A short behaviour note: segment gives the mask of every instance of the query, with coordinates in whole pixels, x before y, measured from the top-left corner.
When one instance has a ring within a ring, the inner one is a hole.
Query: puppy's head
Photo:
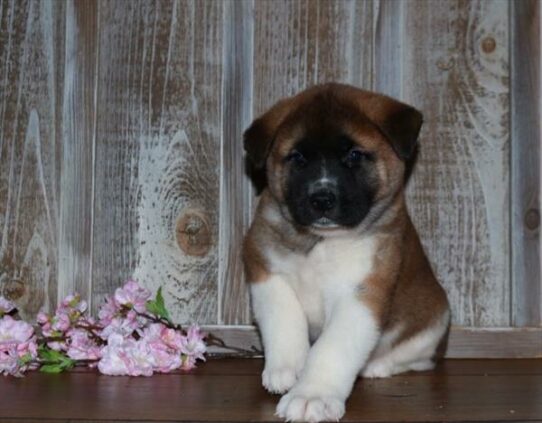
[[[293,97],[280,101],[263,115],[254,121],[244,134],[244,145],[248,157],[256,167],[266,168],[268,187],[272,194],[283,206],[285,216],[301,226],[317,230],[346,229],[358,227],[368,216],[403,188],[406,161],[414,154],[423,116],[414,108],[385,96],[338,84],[327,84],[311,88]]]

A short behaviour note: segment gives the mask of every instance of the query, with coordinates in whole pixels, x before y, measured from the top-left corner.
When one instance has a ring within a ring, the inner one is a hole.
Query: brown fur
[[[405,328],[393,345],[400,343],[434,323],[445,311],[449,307],[445,292],[437,282],[414,227],[404,205],[404,200],[401,195],[393,211],[394,218],[378,232],[378,248],[373,274],[364,281],[364,288],[360,295],[360,299],[373,310],[384,331],[402,324]]]

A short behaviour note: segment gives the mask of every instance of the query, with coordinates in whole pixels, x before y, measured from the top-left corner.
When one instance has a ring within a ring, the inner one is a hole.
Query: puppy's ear
[[[407,160],[412,157],[416,149],[418,137],[423,121],[423,115],[413,107],[398,102],[385,116],[381,118],[379,122],[376,122],[382,131],[387,137],[397,155],[403,160]]]
[[[274,106],[261,116],[252,122],[250,126],[244,133],[244,148],[250,160],[256,168],[263,168],[270,151],[278,129],[285,118],[292,109],[293,103],[291,97],[278,102]]]
[[[415,108],[386,96],[366,92],[362,92],[359,98],[359,103],[362,112],[378,126],[381,131],[386,137],[399,158],[406,160],[410,159],[413,155],[416,149],[418,136],[423,122],[423,115]]]

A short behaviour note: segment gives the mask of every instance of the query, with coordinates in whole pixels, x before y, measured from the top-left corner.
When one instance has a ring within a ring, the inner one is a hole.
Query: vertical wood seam
[[[403,65],[404,61],[403,56],[402,40],[404,36],[403,30],[404,26],[404,13],[403,2],[399,2],[399,6],[392,0],[380,0],[375,7],[376,11],[375,40],[373,69],[374,69],[373,89],[377,91],[396,98],[403,99]],[[400,22],[394,30],[394,23]]]
[[[222,93],[220,99],[220,154],[219,161],[220,165],[219,174],[219,213],[218,220],[219,224],[218,231],[218,243],[217,282],[218,286],[217,295],[217,324],[223,324],[222,313],[222,298],[223,294],[222,290],[224,267],[223,263],[222,238],[222,214],[223,212],[222,207],[224,199],[224,143],[225,139],[224,132],[224,125],[225,85],[225,59],[227,54],[226,49],[227,27],[227,19],[229,16],[230,3],[223,4],[222,19],[222,29],[223,33],[222,42],[222,55],[221,86]]]
[[[100,48],[100,2],[96,1],[96,31],[95,35],[96,39],[94,76],[95,76],[93,97],[93,111],[94,115],[92,133],[92,166],[91,189],[91,206],[90,239],[90,259],[88,285],[88,306],[89,310],[92,310],[93,293],[94,253],[94,234],[95,198],[96,166],[96,149],[97,137],[98,103],[99,80]]]
[[[532,0],[517,0],[510,3],[511,37],[510,47],[511,51],[511,95],[510,100],[511,130],[511,229],[512,263],[511,276],[512,326],[537,326],[542,323],[540,269],[540,106],[540,58],[540,2]]]
[[[514,286],[515,279],[514,274],[514,239],[513,226],[514,216],[513,203],[514,199],[513,182],[513,170],[512,157],[514,149],[513,142],[513,82],[512,84],[514,65],[514,36],[515,26],[513,16],[514,5],[509,1],[508,6],[509,43],[509,61],[510,71],[509,69],[510,79],[509,115],[510,129],[509,138],[510,148],[508,160],[509,160],[510,177],[508,183],[508,189],[510,193],[509,200],[509,223],[510,227],[508,243],[509,243],[510,260],[509,277],[509,317],[510,327],[514,324],[515,307],[514,302],[515,293]]]
[[[92,284],[92,243],[94,204],[93,190],[95,175],[95,142],[96,82],[91,79],[97,77],[95,72],[97,58],[92,56],[97,52],[97,42],[96,19],[96,2],[67,2],[65,15],[64,78],[64,87],[62,109],[62,131],[61,138],[63,148],[60,181],[60,205],[58,271],[58,280],[57,291],[60,298],[74,291],[82,295],[85,300],[90,300]]]

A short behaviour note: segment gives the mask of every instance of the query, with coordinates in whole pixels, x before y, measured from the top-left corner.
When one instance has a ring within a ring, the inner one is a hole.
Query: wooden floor
[[[30,374],[20,379],[0,377],[0,422],[74,421],[161,422],[217,421],[222,422],[277,421],[273,411],[279,397],[266,393],[260,385],[261,360],[251,359],[210,360],[191,373],[154,376],[150,378],[107,377],[83,370],[60,375]],[[382,380],[358,380],[348,404],[344,422],[418,422],[542,421],[542,360],[450,360],[443,363],[433,372],[410,374]]]

